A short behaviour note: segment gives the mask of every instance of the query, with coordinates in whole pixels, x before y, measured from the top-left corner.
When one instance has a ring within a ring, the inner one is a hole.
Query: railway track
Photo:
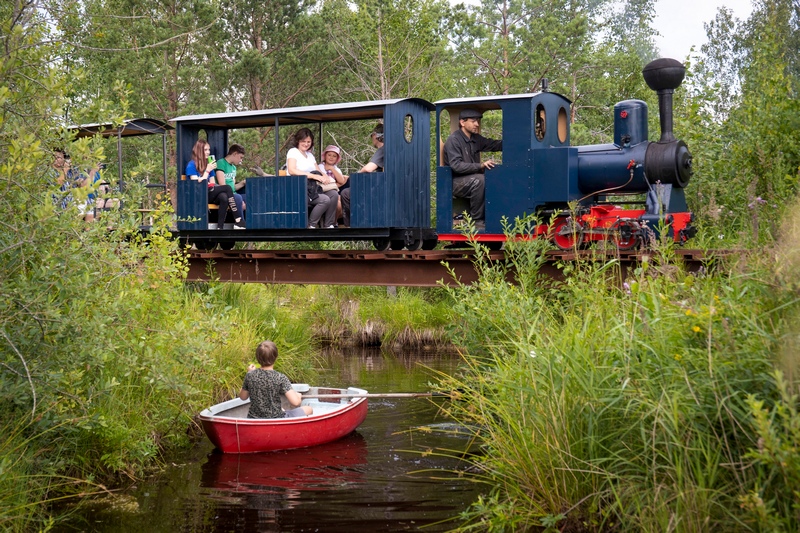
[[[213,279],[227,282],[293,284],[322,284],[431,287],[456,284],[444,263],[450,266],[459,282],[468,284],[477,280],[478,276],[474,267],[475,253],[472,249],[446,249],[427,251],[315,250],[239,250],[204,252],[192,250],[188,252],[189,268],[188,281],[209,281]],[[561,264],[565,261],[585,260],[604,261],[618,259],[623,277],[633,268],[653,257],[653,252],[635,251],[624,252],[587,250],[575,252],[553,250],[546,253],[546,261],[541,270],[556,279],[562,278]],[[735,254],[732,250],[707,251],[688,249],[677,249],[674,254],[691,271],[699,271],[715,260]],[[505,251],[490,251],[487,257],[493,261],[505,261]],[[513,271],[509,275],[513,282]]]

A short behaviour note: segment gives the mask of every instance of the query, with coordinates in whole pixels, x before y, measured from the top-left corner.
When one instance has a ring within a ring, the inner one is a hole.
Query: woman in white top
[[[287,154],[287,172],[291,175],[306,176],[308,186],[308,203],[312,208],[309,217],[309,228],[334,228],[336,223],[336,211],[338,203],[338,191],[334,189],[323,193],[321,185],[329,180],[328,176],[319,171],[315,157],[311,151],[314,142],[313,133],[307,128],[302,128],[289,138],[292,147]]]

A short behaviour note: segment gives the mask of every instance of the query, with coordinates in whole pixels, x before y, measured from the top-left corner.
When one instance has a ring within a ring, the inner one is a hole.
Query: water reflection
[[[221,454],[205,439],[180,463],[122,496],[136,503],[120,510],[109,500],[87,509],[59,531],[176,531],[199,532],[260,531],[292,532],[413,531],[425,526],[425,532],[439,532],[454,528],[455,522],[443,522],[459,514],[477,497],[480,488],[460,475],[464,465],[436,451],[462,449],[468,445],[468,435],[453,430],[451,422],[440,414],[437,403],[445,400],[415,399],[370,399],[368,417],[356,432],[339,441],[307,449],[244,455]],[[323,352],[318,386],[358,386],[373,392],[420,392],[428,390],[435,371],[450,373],[457,371],[459,358],[452,354],[430,353],[397,355],[375,349],[352,352]],[[431,432],[414,431],[421,426],[431,427]]]
[[[276,488],[303,490],[327,490],[362,481],[367,459],[367,445],[361,433],[355,432],[342,439],[322,446],[311,448],[274,452],[247,454],[224,454],[214,450],[202,466],[201,486],[238,493],[270,493]]]

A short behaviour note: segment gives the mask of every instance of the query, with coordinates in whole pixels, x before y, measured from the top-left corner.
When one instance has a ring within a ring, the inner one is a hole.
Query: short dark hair
[[[260,343],[256,350],[256,359],[261,366],[270,366],[274,364],[278,356],[278,350],[276,344],[271,341],[267,340]]]
[[[308,128],[301,128],[290,137],[290,143],[293,147],[297,147],[302,140],[306,138],[310,138],[312,143],[310,148],[313,148],[314,142],[314,136],[312,131]]]
[[[229,147],[228,154],[226,155],[231,155],[236,153],[244,155],[245,154],[245,150],[243,146],[239,144],[234,143]]]
[[[383,142],[384,138],[384,128],[383,124],[377,124],[373,130],[371,134],[375,136],[378,141]]]

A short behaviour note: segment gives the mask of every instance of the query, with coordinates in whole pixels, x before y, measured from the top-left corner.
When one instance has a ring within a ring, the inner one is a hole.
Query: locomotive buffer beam
[[[479,279],[474,266],[475,255],[472,250],[394,251],[385,252],[356,250],[328,251],[309,250],[303,251],[233,250],[229,251],[202,252],[192,251],[188,252],[189,268],[187,281],[217,281],[247,283],[400,286],[434,287],[443,284],[454,286],[456,282],[444,263],[448,264],[459,283],[470,284]],[[551,251],[540,272],[555,279],[563,279],[561,262],[579,259],[589,259],[607,261],[615,258],[619,260],[621,281],[649,255],[638,252],[600,254],[588,251]],[[699,271],[708,261],[709,257],[698,250],[679,250],[677,254],[690,271]],[[505,261],[504,251],[491,251],[488,256],[491,261]],[[509,271],[508,280],[514,283],[514,272]]]

